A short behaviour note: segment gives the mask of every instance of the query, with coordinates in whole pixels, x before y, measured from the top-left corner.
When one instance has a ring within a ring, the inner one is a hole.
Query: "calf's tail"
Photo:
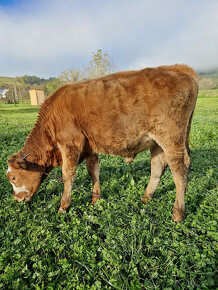
[[[186,138],[185,143],[186,149],[189,155],[190,155],[191,150],[190,150],[189,146],[190,142],[190,138],[191,124],[193,116],[194,110],[193,110],[189,119],[188,125],[187,127]]]

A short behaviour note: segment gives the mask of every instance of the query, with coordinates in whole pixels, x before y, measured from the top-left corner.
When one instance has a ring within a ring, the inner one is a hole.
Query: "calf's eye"
[[[17,178],[13,177],[11,179],[12,181],[16,181],[14,180]]]

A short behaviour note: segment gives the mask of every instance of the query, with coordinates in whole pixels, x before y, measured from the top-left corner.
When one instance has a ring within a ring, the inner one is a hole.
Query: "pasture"
[[[120,157],[100,156],[100,175],[102,198],[97,204],[91,206],[91,180],[83,163],[78,167],[73,193],[71,206],[66,214],[57,214],[63,187],[53,176],[48,178],[30,203],[18,203],[13,200],[12,187],[6,179],[7,166],[6,161],[11,154],[17,152],[23,145],[36,120],[38,108],[20,104],[16,106],[0,104],[0,248],[0,289],[194,289],[212,289],[216,286],[215,273],[216,268],[217,232],[217,137],[216,133],[217,123],[218,97],[200,97],[198,101],[193,120],[191,135],[191,155],[192,163],[186,197],[186,218],[182,223],[176,224],[171,221],[173,204],[175,199],[175,187],[170,170],[167,169],[152,201],[145,206],[140,200],[150,176],[150,152],[142,153],[137,156],[133,164],[129,165]],[[60,176],[62,171],[57,167],[54,171]]]

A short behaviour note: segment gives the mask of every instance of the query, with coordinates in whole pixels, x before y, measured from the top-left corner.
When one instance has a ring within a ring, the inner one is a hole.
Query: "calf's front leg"
[[[78,165],[79,155],[76,149],[71,147],[65,146],[60,146],[60,150],[62,155],[62,159],[63,163],[62,168],[62,175],[64,182],[64,191],[62,196],[60,208],[59,207],[58,213],[63,213],[69,206],[71,202],[72,189],[72,185],[74,180],[75,175],[77,166]]]

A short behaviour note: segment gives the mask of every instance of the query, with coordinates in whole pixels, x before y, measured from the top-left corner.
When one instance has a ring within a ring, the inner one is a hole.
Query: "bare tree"
[[[73,68],[62,72],[59,77],[60,81],[65,82],[76,82],[84,80],[84,75],[82,71],[78,69],[73,69]]]
[[[89,66],[85,67],[85,74],[87,79],[91,79],[101,77],[109,74],[112,73],[115,67],[115,65],[112,58],[110,56],[106,50],[104,53],[102,49],[98,49],[96,53],[92,53],[92,58],[90,62],[89,61]]]
[[[101,77],[109,74],[113,72],[115,65],[111,57],[106,50],[104,53],[102,49],[97,49],[96,53],[92,52],[92,57],[90,61],[88,66],[85,66],[83,70],[77,69],[72,68],[64,71],[59,75],[59,80],[62,82],[77,82],[85,80],[90,79]]]
[[[217,86],[216,85],[215,81],[211,78],[202,78],[201,80],[200,78],[199,84],[199,88],[202,89],[213,89]]]

